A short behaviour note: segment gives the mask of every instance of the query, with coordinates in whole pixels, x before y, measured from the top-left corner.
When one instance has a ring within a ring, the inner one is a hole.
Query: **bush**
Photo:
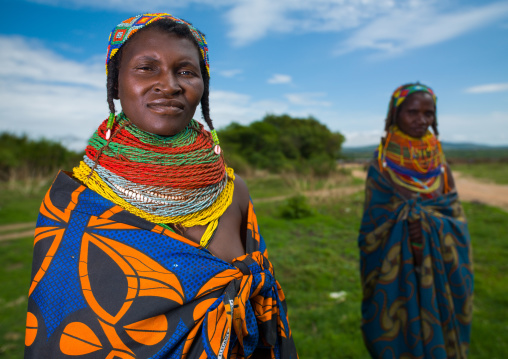
[[[19,136],[7,133],[0,133],[0,181],[16,180],[53,175],[59,169],[68,168],[78,164],[83,155],[68,150],[59,143],[44,139],[35,141],[28,139],[27,135]]]
[[[263,120],[254,122],[247,126],[233,123],[218,132],[226,154],[232,153],[244,159],[248,164],[254,168],[267,170],[273,173],[294,172],[301,174],[312,174],[318,176],[326,176],[336,168],[336,162],[340,155],[341,148],[344,138],[341,134],[332,132],[325,126],[312,117],[304,118],[293,118],[287,115],[266,115]]]
[[[296,195],[286,200],[284,204],[279,207],[280,217],[288,219],[299,219],[313,216],[314,212],[313,208],[309,205],[305,196],[301,195]]]

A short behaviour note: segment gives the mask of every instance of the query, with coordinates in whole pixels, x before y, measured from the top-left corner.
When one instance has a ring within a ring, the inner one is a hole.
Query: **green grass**
[[[284,189],[284,181],[271,179],[274,190],[270,188],[270,183],[267,178],[263,186],[252,191],[261,230],[269,249],[269,255],[287,299],[290,323],[300,358],[369,358],[361,337],[360,324],[360,310],[361,292],[358,268],[359,256],[356,239],[363,207],[363,192],[341,199],[329,198],[313,205],[316,210],[315,216],[295,220],[279,219],[278,208],[283,202],[261,202],[256,205],[256,198],[266,197],[270,193],[279,196]],[[474,312],[470,359],[508,358],[508,346],[504,339],[508,330],[508,288],[507,284],[508,272],[508,213],[493,207],[474,203],[464,203],[473,244],[475,276],[475,289]],[[28,290],[31,266],[32,238],[0,242],[0,281],[0,357],[9,359],[22,357],[24,343],[24,330]],[[8,213],[11,223],[34,220],[45,190],[34,187],[31,191],[16,189],[0,191],[1,223],[5,223],[3,215]],[[346,291],[345,301],[330,298],[330,293]]]
[[[0,242],[0,276],[1,280],[0,301],[0,347],[0,358],[22,358],[24,349],[24,337],[27,303],[27,295],[30,282],[30,278],[33,242],[33,236],[20,239]],[[34,180],[29,181],[10,183],[0,183],[0,225],[16,223],[32,222],[36,221],[39,208],[50,181],[44,180]]]
[[[364,347],[360,330],[360,287],[358,265],[358,253],[356,241],[363,202],[363,195],[359,194],[342,200],[338,203],[331,200],[318,206],[316,216],[295,220],[282,220],[277,217],[278,203],[260,203],[256,208],[261,232],[267,244],[270,258],[274,265],[277,277],[282,286],[287,299],[290,322],[295,342],[301,358],[336,358],[340,352],[340,358],[369,358]],[[346,291],[345,302],[330,298],[330,293]]]
[[[481,179],[487,180],[499,184],[508,184],[508,162],[485,162],[487,163],[464,164],[454,164],[451,166],[452,170],[461,172],[461,173]]]
[[[32,222],[36,221],[40,206],[45,194],[51,183],[51,180],[30,180],[28,181],[22,181],[11,183],[4,183],[0,182],[0,225],[16,223]]]
[[[474,203],[465,203],[464,207],[468,219],[470,233],[472,240],[475,277],[471,354],[471,358],[508,358],[508,345],[505,338],[508,330],[508,241],[508,213],[496,208]]]
[[[245,177],[244,179],[248,186],[250,194],[252,198],[266,198],[284,196],[291,196],[297,193],[301,193],[306,191],[310,191],[348,186],[362,184],[364,181],[352,177],[349,170],[345,169],[340,169],[335,173],[326,178],[322,178],[311,176],[300,176],[292,174],[274,175],[269,174],[264,176]]]
[[[0,357],[5,358],[23,358],[24,339],[27,304],[27,295],[30,282],[33,236],[12,241],[0,242],[0,276],[1,280],[0,309],[0,348]]]
[[[347,198],[342,198],[338,204],[331,199],[317,206],[319,215],[304,219],[284,221],[277,218],[277,205],[262,203],[256,206],[261,232],[268,246],[270,257],[276,270],[276,275],[286,294],[289,310],[290,321],[300,358],[336,358],[338,352],[342,358],[369,358],[364,347],[359,326],[361,296],[358,269],[358,252],[356,240],[363,206],[363,194],[359,193]],[[470,358],[504,358],[508,356],[508,343],[503,339],[508,328],[508,288],[507,283],[508,259],[508,213],[496,208],[477,203],[464,203],[473,245],[475,273],[475,296]],[[347,291],[346,301],[339,303],[329,297],[330,292]]]

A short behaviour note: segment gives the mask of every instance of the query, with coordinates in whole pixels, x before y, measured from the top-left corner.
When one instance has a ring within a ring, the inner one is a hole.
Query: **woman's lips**
[[[178,114],[184,111],[184,105],[180,101],[174,100],[163,99],[159,99],[148,103],[147,106],[150,110],[159,114],[167,114],[169,115]]]

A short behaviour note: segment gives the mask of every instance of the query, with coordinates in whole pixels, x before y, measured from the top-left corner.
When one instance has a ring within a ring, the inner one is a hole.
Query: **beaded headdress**
[[[403,102],[412,94],[418,92],[422,92],[427,93],[431,95],[435,105],[438,100],[433,90],[429,87],[419,83],[413,84],[403,85],[397,88],[392,94],[388,109],[388,114],[387,114],[385,130],[388,131],[388,128],[396,123],[396,118],[398,110]]]
[[[432,97],[436,104],[437,98],[433,90],[429,87],[422,84],[417,83],[409,86],[405,85],[399,87],[393,92],[391,101],[389,106],[395,108],[399,107],[408,96],[413,93],[418,92],[424,92],[429,93]]]
[[[209,69],[208,48],[204,35],[191,24],[183,20],[166,13],[147,13],[132,17],[125,20],[116,26],[110,34],[106,60],[106,73],[108,63],[116,54],[122,45],[136,32],[147,25],[162,19],[169,19],[177,23],[186,25],[190,30],[198,45],[207,70],[208,75],[210,75]]]

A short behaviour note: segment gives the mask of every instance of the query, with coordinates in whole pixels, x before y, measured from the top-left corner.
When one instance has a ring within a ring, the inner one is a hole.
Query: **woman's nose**
[[[178,77],[174,73],[170,72],[161,72],[160,76],[157,78],[157,82],[155,86],[155,90],[162,92],[166,94],[171,94],[179,93],[182,89],[179,82]]]
[[[417,117],[417,119],[418,123],[423,124],[428,122],[427,116],[423,113],[419,113]]]

